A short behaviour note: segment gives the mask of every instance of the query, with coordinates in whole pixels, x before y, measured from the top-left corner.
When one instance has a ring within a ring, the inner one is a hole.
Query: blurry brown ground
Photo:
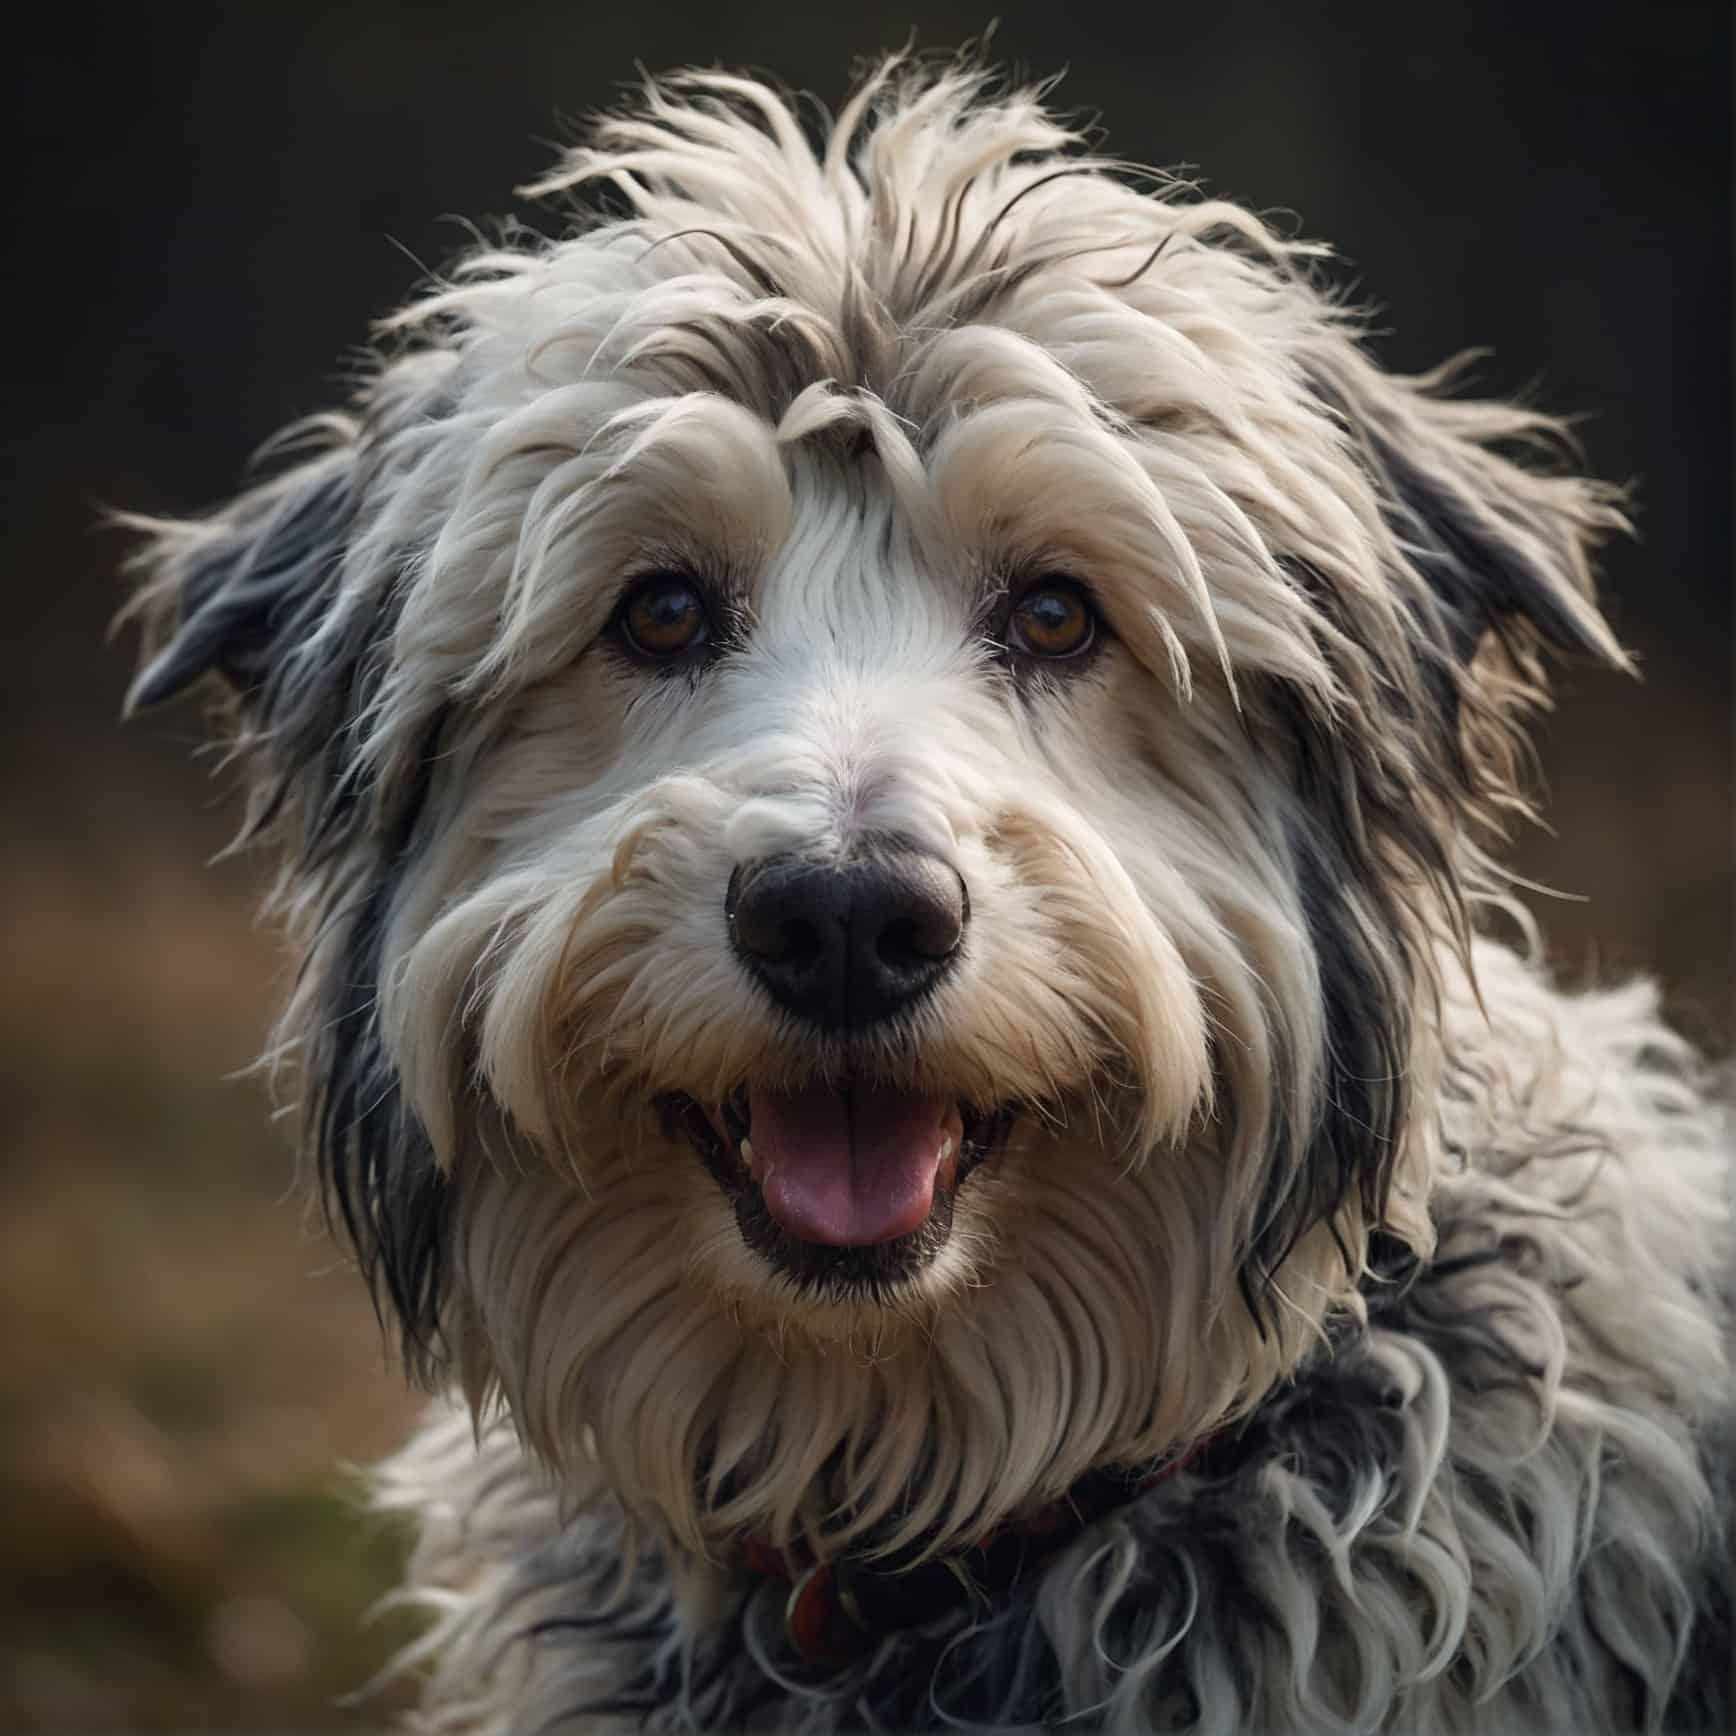
[[[164,835],[131,828],[67,854],[40,830],[12,838],[0,861],[0,889],[11,938],[0,1010],[0,1102],[8,1139],[0,1185],[0,1493],[7,1569],[0,1577],[0,1715],[10,1723],[67,1728],[262,1726],[327,1723],[335,1695],[363,1682],[403,1619],[370,1630],[363,1619],[395,1575],[398,1540],[360,1518],[341,1460],[368,1460],[396,1443],[412,1411],[385,1365],[368,1309],[328,1245],[304,1233],[284,1141],[268,1124],[260,1088],[224,1079],[259,1052],[275,971],[274,948],[251,924],[252,876],[237,867],[206,876],[192,846],[217,834],[194,824]]]
[[[689,10],[663,0],[631,15],[506,3],[460,14],[392,5],[169,9],[92,22],[64,8],[67,34],[16,53],[6,284],[14,342],[0,569],[8,631],[0,698],[0,900],[5,936],[0,997],[0,1729],[274,1728],[378,1722],[385,1708],[342,1706],[404,1626],[362,1620],[395,1575],[401,1542],[361,1515],[343,1467],[386,1452],[412,1417],[355,1280],[310,1229],[260,1083],[231,1077],[258,1053],[282,982],[273,942],[251,924],[260,864],[207,865],[236,814],[191,755],[197,708],[120,731],[115,720],[131,654],[103,643],[117,542],[92,530],[96,502],[187,511],[232,489],[245,453],[285,419],[323,405],[338,357],[417,275],[386,236],[433,260],[457,244],[441,211],[490,212],[543,163],[552,117],[603,102],[633,63],[754,62],[836,99],[849,56],[904,38],[910,16],[856,9],[848,26],[765,3]],[[1535,901],[1565,969],[1583,979],[1653,969],[1691,1031],[1722,1048],[1731,1015],[1728,144],[1723,8],[1389,8],[1371,3],[1333,11],[1229,3],[1135,38],[1077,8],[1008,12],[1002,49],[1042,73],[1071,62],[1064,99],[1101,110],[1117,148],[1161,162],[1199,161],[1218,188],[1301,216],[1340,244],[1390,311],[1387,359],[1413,369],[1474,341],[1497,346],[1484,383],[1511,391],[1538,377],[1550,407],[1585,410],[1592,467],[1642,481],[1644,543],[1611,554],[1615,615],[1649,670],[1645,688],[1579,675],[1543,741],[1555,834],[1526,841],[1523,871],[1586,901]],[[920,17],[924,44],[960,41],[983,16],[940,3]]]

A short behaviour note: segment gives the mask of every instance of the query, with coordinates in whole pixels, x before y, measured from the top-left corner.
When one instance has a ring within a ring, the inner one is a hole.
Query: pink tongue
[[[947,1167],[956,1161],[961,1133],[958,1111],[948,1099],[857,1084],[845,1094],[815,1086],[790,1096],[756,1087],[750,1091],[752,1164],[771,1215],[792,1235],[804,1241],[837,1246],[865,1246],[888,1241],[917,1229],[930,1214],[943,1145],[951,1141]]]

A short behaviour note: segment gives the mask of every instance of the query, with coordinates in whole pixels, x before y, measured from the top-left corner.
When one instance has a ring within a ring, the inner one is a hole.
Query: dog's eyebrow
[[[512,437],[497,440],[486,464],[477,466],[430,554],[409,611],[420,622],[458,614],[470,619],[492,598],[493,630],[463,684],[471,695],[484,695],[551,674],[596,637],[617,602],[622,581],[661,565],[694,572],[723,587],[738,589],[787,536],[793,502],[783,460],[764,420],[729,398],[709,392],[646,398],[621,407],[618,388],[588,429],[577,414],[566,418],[571,437],[551,444],[547,427],[533,417]],[[509,554],[500,549],[502,522],[517,526]],[[476,562],[486,553],[494,564],[481,573]]]
[[[1005,399],[960,418],[937,440],[929,471],[936,508],[952,545],[974,564],[977,586],[1013,576],[1058,572],[1087,583],[1106,603],[1118,633],[1159,678],[1167,678],[1184,698],[1191,690],[1194,657],[1223,668],[1233,687],[1228,652],[1204,568],[1186,523],[1124,439],[1091,415],[1058,413],[1052,402],[1037,423],[1030,400]]]

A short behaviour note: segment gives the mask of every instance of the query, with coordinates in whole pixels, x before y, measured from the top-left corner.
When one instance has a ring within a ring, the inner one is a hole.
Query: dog
[[[1525,803],[1525,727],[1552,655],[1626,666],[1593,597],[1592,552],[1624,519],[1544,414],[1382,371],[1307,247],[1234,205],[1092,153],[1037,90],[892,58],[820,125],[769,86],[713,72],[649,83],[536,189],[569,206],[560,235],[482,246],[389,323],[351,410],[312,425],[269,477],[208,518],[140,520],[141,709],[213,676],[301,969],[280,1037],[325,1199],[435,1409],[378,1489],[420,1528],[408,1593],[434,1613],[412,1654],[430,1731],[1098,1726],[1191,1731],[1719,1728],[1728,1715],[1730,1147],[1709,1077],[1641,984],[1573,995],[1553,987],[1495,855]]]

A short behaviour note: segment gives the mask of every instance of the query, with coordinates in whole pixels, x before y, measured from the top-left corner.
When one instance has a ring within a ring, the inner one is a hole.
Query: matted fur
[[[1606,491],[1519,455],[1559,444],[1547,418],[1380,373],[1295,246],[1243,211],[1086,155],[1032,94],[888,62],[815,143],[764,86],[713,74],[657,85],[567,159],[542,192],[611,187],[618,214],[479,254],[396,320],[353,414],[322,424],[323,449],[207,521],[149,525],[145,704],[218,670],[254,780],[254,825],[287,843],[283,901],[305,963],[279,1051],[300,1074],[310,1152],[418,1373],[467,1397],[387,1471],[384,1498],[423,1521],[430,1729],[525,1733],[615,1713],[704,1728],[1101,1721],[1126,1729],[1616,1727],[1714,1715],[1709,1670],[1685,1664],[1721,1609],[1713,1473],[1728,1412],[1726,1146],[1687,1056],[1638,989],[1574,1000],[1471,930],[1505,901],[1485,849],[1519,810],[1522,712],[1541,700],[1540,648],[1622,661],[1592,601],[1588,550],[1621,519]],[[747,1081],[796,1086],[848,1072],[1022,1112],[1008,1148],[960,1189],[947,1243],[917,1276],[886,1287],[796,1286],[747,1248],[726,1198],[658,1108],[673,1092],[715,1104]],[[889,836],[949,863],[969,890],[971,937],[956,971],[915,1013],[845,1042],[781,1014],[730,953],[722,897],[733,868],[786,853],[833,861]],[[898,1635],[833,1681],[802,1671],[735,1550],[745,1533],[825,1555],[945,1559],[1104,1466],[1147,1467],[1207,1440],[1203,1458],[1084,1533],[1002,1608]],[[635,575],[675,567],[717,591],[723,654],[702,671],[659,678],[611,653],[607,625]],[[1008,664],[989,624],[1011,587],[1053,571],[1087,582],[1110,631],[1090,668],[1068,680]]]

